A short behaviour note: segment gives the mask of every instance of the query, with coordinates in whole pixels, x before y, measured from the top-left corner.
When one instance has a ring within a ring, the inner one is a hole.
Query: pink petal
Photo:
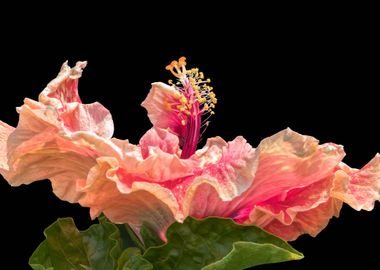
[[[181,124],[181,120],[178,118],[177,113],[175,109],[173,104],[178,104],[179,94],[177,90],[173,87],[160,82],[156,83],[153,83],[150,91],[148,95],[141,105],[147,110],[149,119],[155,127],[165,129],[169,128],[173,133],[182,138],[185,131],[185,126]]]
[[[182,160],[176,155],[172,155],[164,152],[158,148],[151,151],[150,156],[145,159],[141,158],[136,158],[136,156],[128,156],[123,163],[122,167],[119,171],[120,177],[124,179],[125,183],[131,183],[136,180],[150,182],[160,182],[171,181],[175,179],[193,175],[193,170],[194,166],[192,160]]]
[[[90,131],[95,133],[100,136],[107,138],[111,138],[114,130],[112,117],[108,110],[98,102],[90,104],[82,104],[78,92],[78,81],[82,74],[82,70],[86,66],[86,62],[77,62],[74,68],[70,68],[66,61],[62,66],[61,70],[56,78],[49,83],[39,96],[40,107],[46,106],[47,110],[51,110],[50,114],[58,114],[49,120],[59,124],[71,131]]]
[[[247,224],[253,224],[262,227],[275,234],[287,240],[295,240],[299,235],[307,233],[314,236],[327,226],[330,219],[334,216],[338,216],[342,203],[339,201],[330,197],[330,193],[333,183],[334,175],[325,179],[305,187],[296,188],[287,192],[287,194],[272,198],[255,206],[249,215],[249,218],[243,222]],[[239,220],[238,216],[234,218]]]
[[[224,186],[223,174],[211,173],[207,169],[189,185],[183,204],[184,212],[197,217],[203,217],[212,215],[230,217],[235,218],[238,222],[266,225],[275,220],[288,227],[310,211],[314,211],[329,201],[329,185],[324,186],[326,179],[332,179],[337,166],[344,155],[342,147],[332,144],[325,144],[318,147],[318,141],[311,137],[301,135],[288,129],[262,141],[245,166],[244,175],[247,176],[245,182],[249,184],[241,189],[241,193],[226,193],[229,189]],[[307,228],[298,230],[298,234],[307,232],[309,233],[318,231],[323,228],[330,218],[338,212],[334,210],[328,211],[325,216],[318,216],[319,222],[313,229]],[[211,162],[218,164],[223,158],[217,158]],[[230,180],[233,184],[239,177],[234,176]],[[260,210],[262,213],[264,208],[268,215],[261,214],[256,211]],[[216,150],[209,158],[218,156]],[[218,165],[224,167],[223,162]],[[234,175],[227,172],[225,175]],[[308,195],[307,199],[302,196]]]
[[[78,131],[88,131],[93,132],[99,136],[109,139],[112,137],[114,129],[112,117],[110,113],[104,106],[97,102],[90,104],[77,104],[70,110],[65,112],[60,115],[60,119],[64,122],[66,128],[73,132]]]
[[[6,138],[1,138],[1,145],[6,145],[8,158],[6,164],[2,162],[2,167],[8,166],[6,173],[1,172],[11,185],[15,186],[49,178],[52,183],[54,193],[62,199],[72,202],[76,202],[82,194],[76,190],[76,182],[87,178],[88,171],[96,164],[96,158],[100,153],[107,154],[112,154],[117,153],[116,147],[95,134],[83,132],[79,132],[71,134],[59,133],[57,128],[46,122],[42,121],[27,107],[23,107],[20,113],[20,121],[18,127]]]
[[[220,194],[223,200],[230,200],[248,189],[252,183],[257,165],[257,161],[254,150],[243,137],[239,136],[232,141],[227,143],[219,137],[208,140],[204,149],[208,149],[202,155],[200,150],[198,153],[198,157],[200,160],[204,160],[200,166],[203,166],[202,177],[218,179],[218,185],[222,186]],[[218,161],[214,159],[218,157]]]
[[[119,146],[130,150],[123,158],[122,164],[118,172],[120,177],[125,184],[130,185],[135,181],[160,182],[170,181],[189,176],[194,174],[194,168],[195,162],[189,159],[185,160],[180,158],[179,155],[178,138],[166,130],[153,128],[144,135],[140,141],[140,147],[131,148],[127,146],[127,142],[123,143],[119,141]]]
[[[262,141],[257,149],[257,155],[259,155],[259,163],[254,182],[247,196],[251,198],[249,202],[254,204],[258,202],[264,201],[272,197],[286,194],[291,189],[299,187],[304,187],[321,180],[332,175],[336,167],[343,158],[345,154],[342,146],[329,143],[318,146],[318,140],[310,136],[305,136],[288,129],[286,129]]]
[[[352,169],[343,163],[339,164],[341,169],[337,171],[332,196],[348,204],[356,210],[361,210],[363,209],[369,211],[373,209],[375,202],[380,200],[380,156],[378,153],[371,161],[360,170]]]
[[[187,214],[198,217],[203,217],[211,215],[226,216],[230,210],[228,205],[222,201],[230,201],[246,191],[252,183],[257,163],[254,150],[246,141],[243,137],[238,137],[232,141],[227,143],[219,137],[208,139],[205,147],[197,152],[193,158],[199,161],[202,168],[199,176],[189,183],[187,187],[183,184],[180,191],[185,191],[183,202],[183,212]]]
[[[59,109],[64,108],[67,104],[72,102],[81,103],[78,93],[78,79],[81,77],[83,69],[87,66],[87,62],[77,62],[74,68],[69,67],[66,61],[62,66],[60,71],[56,78],[50,82],[47,86],[41,93],[38,101],[46,105],[51,105]]]
[[[0,141],[1,149],[1,172],[10,184],[16,186],[29,183],[47,178],[51,180],[54,192],[60,199],[76,202],[83,194],[76,189],[76,183],[86,179],[88,172],[96,163],[96,157],[100,155],[113,154],[119,154],[120,150],[114,145],[98,135],[109,137],[113,131],[112,120],[107,110],[98,103],[84,105],[80,103],[77,88],[78,81],[85,63],[79,62],[74,68],[70,69],[65,62],[58,77],[51,82],[40,95],[39,102],[26,98],[24,105],[19,108],[20,118],[17,128],[11,132],[3,123],[1,129],[3,133]]]
[[[180,156],[178,152],[180,151],[179,146],[179,142],[178,137],[164,129],[157,128],[153,128],[144,134],[140,141],[141,152],[144,159],[150,156],[150,151],[154,151],[154,148],[159,148],[164,152],[170,154],[176,154]]]
[[[307,233],[315,237],[318,233],[326,227],[331,217],[338,217],[342,204],[342,202],[338,200],[331,198],[328,201],[321,204],[316,207],[304,212],[299,212],[295,217],[292,224],[288,225],[284,224],[279,220],[275,219],[263,228],[266,230],[288,241],[294,240],[300,235]]]

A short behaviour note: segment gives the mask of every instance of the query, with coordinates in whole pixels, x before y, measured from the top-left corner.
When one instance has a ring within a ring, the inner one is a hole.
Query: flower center
[[[209,122],[208,120],[210,116],[214,114],[214,109],[217,102],[213,88],[207,84],[209,84],[211,79],[205,79],[203,72],[200,72],[196,67],[189,70],[186,69],[186,57],[182,57],[177,61],[173,61],[165,68],[168,70],[178,79],[176,83],[173,83],[170,79],[169,83],[178,91],[178,105],[176,105],[177,114],[180,119],[180,123],[184,126],[184,131],[180,138],[180,145],[182,149],[181,158],[189,158],[197,150],[197,145],[201,138],[201,134],[203,133]]]

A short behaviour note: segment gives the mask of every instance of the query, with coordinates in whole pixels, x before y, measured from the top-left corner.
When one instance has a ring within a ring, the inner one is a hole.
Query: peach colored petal
[[[150,156],[150,151],[157,147],[166,153],[171,154],[175,154],[180,156],[179,142],[178,137],[174,135],[168,131],[164,129],[157,128],[153,128],[144,134],[140,141],[141,152],[144,159]]]
[[[254,178],[257,162],[254,149],[248,144],[244,138],[239,136],[232,141],[227,143],[219,137],[209,139],[203,149],[197,152],[193,158],[197,160],[202,168],[200,175],[186,185],[182,184],[180,191],[185,192],[182,205],[184,213],[198,217],[213,215],[226,216],[229,209],[227,204],[219,204],[223,201],[230,201],[238,196],[248,189]]]
[[[114,145],[120,149],[122,157],[124,158],[127,156],[135,156],[135,158],[141,158],[141,151],[139,147],[133,144],[129,143],[129,140],[123,140],[115,138],[112,138],[111,141]]]
[[[78,79],[81,77],[83,69],[87,66],[87,62],[77,62],[74,68],[69,68],[67,60],[62,66],[60,71],[56,78],[49,83],[44,90],[40,93],[39,98],[39,102],[46,105],[51,105],[59,109],[64,108],[67,104],[72,102],[81,103],[78,93]]]
[[[65,123],[65,127],[72,131],[89,131],[93,132],[99,136],[109,139],[112,137],[114,129],[112,117],[110,113],[104,106],[97,102],[90,104],[77,104],[70,109],[70,110],[65,112],[60,115],[60,119]]]
[[[331,186],[327,185],[326,179],[332,179],[337,166],[344,155],[342,147],[332,144],[325,144],[318,147],[318,141],[311,137],[301,135],[288,129],[262,141],[250,159],[251,166],[244,165],[247,185],[240,193],[231,193],[230,197],[224,197],[229,188],[221,187],[222,180],[224,174],[213,173],[207,169],[189,185],[183,203],[184,213],[199,217],[214,215],[219,216],[231,217],[242,223],[267,225],[276,220],[285,226],[291,225],[311,211],[330,201],[330,193]],[[338,213],[335,208],[327,212],[325,216],[319,215],[320,221],[314,231],[310,228],[298,229],[298,234],[315,232],[321,230],[332,216]],[[215,142],[215,146],[210,148],[213,153],[209,157],[221,157],[217,150],[223,142]],[[219,158],[208,162],[216,164],[223,159]],[[200,163],[207,164],[207,158]],[[235,182],[235,177],[231,177],[231,182]],[[202,157],[208,157],[206,152]],[[295,197],[297,189],[299,194]]]
[[[56,128],[48,125],[44,127],[41,123],[40,119],[26,116],[23,111],[20,122],[27,121],[27,125],[22,124],[10,134],[6,140],[1,139],[1,144],[7,146],[7,152],[8,158],[6,163],[2,161],[2,167],[7,166],[7,172],[2,174],[11,185],[15,186],[49,178],[52,183],[54,193],[62,199],[72,202],[76,202],[82,194],[76,190],[76,182],[87,178],[87,175],[92,166],[96,165],[96,157],[102,153],[117,155],[117,148],[102,138],[90,133],[80,132],[73,134],[62,136],[59,135]],[[38,128],[42,129],[38,132]]]
[[[9,149],[13,152],[9,160],[9,172],[3,175],[11,185],[16,186],[23,184],[28,184],[35,181],[48,178],[52,181],[53,191],[59,198],[72,202],[76,202],[81,195],[76,189],[76,180],[85,179],[90,168],[95,165],[95,158],[85,153],[82,148],[73,146],[70,150],[59,147],[60,142],[60,138],[54,138],[55,134],[43,133],[35,136],[27,142],[23,142],[22,146],[15,149]],[[9,137],[11,141],[18,138]]]
[[[341,170],[337,170],[332,196],[348,204],[356,210],[361,210],[363,209],[369,211],[373,209],[375,202],[380,200],[380,156],[378,153],[369,163],[359,170],[350,168],[342,162],[340,165]]]
[[[193,175],[195,161],[188,159],[182,159],[179,157],[178,138],[166,130],[152,128],[142,138],[140,142],[140,147],[129,148],[128,146],[129,152],[124,154],[122,166],[118,173],[125,183],[130,185],[133,181],[160,182],[170,181],[188,176]],[[119,141],[119,145],[124,148],[128,145]]]
[[[16,186],[29,183],[47,178],[51,180],[54,193],[62,199],[75,203],[83,194],[76,189],[76,182],[85,180],[89,171],[96,163],[96,157],[100,155],[120,155],[120,150],[110,142],[100,136],[108,137],[112,134],[113,128],[112,119],[106,109],[98,103],[86,105],[80,103],[77,88],[78,81],[85,63],[80,62],[72,69],[65,63],[57,78],[50,83],[40,95],[39,102],[25,98],[24,105],[17,109],[20,115],[18,126],[13,132],[1,137],[0,143],[2,149],[6,149],[6,153],[2,152],[1,167],[7,169],[0,171],[10,184]],[[3,124],[1,130],[6,130]]]
[[[194,181],[189,184],[189,187],[186,191],[183,201],[182,206],[184,214],[187,215],[199,218],[210,216],[214,216],[229,217],[228,213],[231,211],[231,201],[223,201],[220,196],[219,192],[223,192],[222,188],[218,184],[217,179],[213,178],[209,178],[197,177]]]
[[[342,206],[342,202],[331,197],[329,200],[308,211],[298,213],[294,219],[291,225],[287,225],[280,222],[279,220],[275,219],[263,228],[266,230],[288,241],[295,240],[299,235],[307,233],[315,237],[318,233],[326,227],[331,217],[338,217],[340,210]]]
[[[127,169],[131,174],[137,174],[147,181],[156,182],[162,182],[170,180],[188,176],[193,174],[193,162],[190,160],[181,160],[178,156],[169,154],[164,152],[160,149],[156,148],[156,149],[151,150],[150,156],[141,162],[137,162],[135,167]]]
[[[299,134],[289,129],[287,129],[263,140],[257,148],[257,155],[259,155],[259,163],[254,182],[247,196],[252,198],[251,202],[254,203],[266,200],[274,196],[278,196],[285,193],[289,190],[299,187],[304,187],[332,175],[336,167],[343,158],[345,154],[342,146],[329,143],[318,146],[318,141],[312,137]]]
[[[8,159],[8,152],[7,147],[8,149],[7,143],[9,135],[13,132],[15,128],[1,121],[0,122],[0,173],[5,176],[9,172]]]
[[[60,71],[57,77],[49,83],[39,96],[39,102],[41,107],[46,106],[45,112],[47,111],[56,115],[50,118],[54,123],[59,123],[70,131],[90,131],[95,133],[100,136],[107,138],[111,138],[114,130],[112,117],[108,110],[104,106],[97,102],[90,104],[82,104],[78,92],[78,81],[87,63],[85,62],[77,62],[75,66],[71,69],[66,62],[62,66]]]
[[[332,176],[312,184],[306,187],[296,188],[287,192],[287,194],[278,196],[257,204],[251,211],[247,220],[243,221],[243,223],[256,225],[265,228],[287,240],[293,240],[302,234],[307,233],[314,236],[319,233],[322,229],[326,227],[330,219],[334,216],[338,216],[342,203],[339,201],[330,197],[330,192],[332,188],[334,176]],[[245,216],[244,212],[250,209],[242,209],[243,217]],[[239,216],[235,217],[239,221]]]
[[[221,199],[228,200],[239,195],[243,192],[247,190],[252,183],[256,171],[257,161],[254,150],[242,136],[237,136],[233,141],[226,143],[220,138],[216,138],[207,142],[206,146],[209,150],[199,157],[202,159],[203,155],[208,156],[208,152],[212,152],[213,157],[203,164],[202,177],[210,176],[218,179],[219,184],[223,186],[224,193],[228,193]],[[211,149],[218,145],[220,153],[217,153]],[[215,156],[220,158],[216,163],[214,160]]]
[[[113,222],[118,223],[129,223],[137,232],[143,223],[144,223],[157,232],[163,240],[165,237],[164,233],[169,225],[176,220],[183,221],[183,216],[179,211],[179,207],[175,198],[169,190],[157,184],[144,182],[134,182],[130,187],[121,182],[117,173],[119,166],[119,162],[114,158],[108,157],[102,157],[97,159],[97,165],[91,169],[87,182],[82,184],[81,189],[85,194],[83,198],[79,201],[81,205],[91,208],[91,216],[94,218],[102,212]]]

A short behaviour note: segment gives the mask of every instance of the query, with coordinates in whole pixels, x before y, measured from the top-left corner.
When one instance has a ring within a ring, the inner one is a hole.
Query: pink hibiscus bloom
[[[100,103],[82,104],[77,91],[78,81],[86,62],[78,62],[73,69],[64,63],[58,77],[49,83],[37,100],[25,99],[23,105],[17,109],[20,119],[16,129],[0,121],[0,172],[11,185],[16,186],[44,179],[50,179],[55,194],[62,199],[89,207],[92,219],[103,212],[114,223],[129,223],[137,233],[143,223],[151,227],[164,239],[167,227],[175,221],[182,222],[187,215],[200,218],[210,216],[229,217],[242,224],[255,224],[287,240],[293,240],[305,233],[316,235],[325,227],[332,216],[338,216],[343,202],[347,203],[356,210],[371,210],[376,200],[380,200],[380,158],[379,154],[360,170],[352,169],[342,162],[344,155],[343,147],[332,143],[321,144],[313,137],[301,135],[289,129],[284,130],[263,140],[255,150],[240,136],[229,143],[218,137],[208,139],[204,147],[196,150],[201,134],[217,102],[212,88],[198,69],[186,69],[186,59],[182,57],[167,67],[178,79],[174,84],[154,83],[146,99],[142,104],[146,109],[153,126],[141,139],[138,146],[113,137],[113,122],[110,113]]]

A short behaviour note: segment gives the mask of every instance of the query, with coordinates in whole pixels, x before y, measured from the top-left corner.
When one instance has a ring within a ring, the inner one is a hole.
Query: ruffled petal
[[[285,195],[290,190],[299,187],[305,187],[328,177],[334,173],[336,167],[343,158],[345,154],[342,146],[330,143],[318,145],[318,140],[310,136],[305,136],[288,129],[286,129],[262,141],[257,149],[257,155],[259,155],[259,163],[254,182],[247,195],[249,201],[253,204],[264,201],[275,196]]]
[[[164,129],[157,128],[153,128],[144,134],[140,141],[141,152],[144,159],[150,156],[151,151],[154,151],[155,148],[159,148],[161,150],[166,153],[180,156],[179,141],[178,137],[174,135],[168,131]]]
[[[338,216],[342,203],[339,201],[330,197],[334,176],[332,176],[320,181],[312,184],[306,187],[295,188],[287,192],[285,196],[281,195],[260,203],[255,206],[249,214],[249,218],[241,223],[254,224],[264,228],[287,240],[295,240],[299,235],[307,233],[314,236],[327,226],[330,219],[334,216]],[[248,209],[241,209],[243,220],[245,213]],[[240,217],[236,215],[235,220],[239,221]]]
[[[118,146],[128,150],[124,155],[122,164],[120,169],[118,172],[125,184],[131,185],[134,181],[157,182],[163,183],[167,181],[171,182],[181,178],[189,176],[194,174],[195,161],[190,159],[181,159],[178,144],[178,138],[166,130],[155,128],[153,128],[144,135],[140,141],[139,147],[133,147],[127,142],[118,141]]]
[[[114,130],[113,120],[110,113],[104,106],[97,102],[90,104],[77,104],[70,110],[65,112],[60,115],[60,119],[65,123],[65,127],[69,129],[71,132],[80,131],[86,131],[93,132],[99,136],[108,139],[112,137]]]
[[[375,202],[380,200],[380,156],[378,153],[369,163],[359,170],[350,168],[346,165],[342,163],[340,165],[341,170],[337,171],[332,196],[348,204],[356,210],[361,210],[363,209],[369,211],[373,209]]]
[[[53,191],[59,198],[72,202],[76,202],[82,194],[76,190],[76,182],[82,179],[86,179],[87,174],[91,167],[95,165],[95,153],[87,152],[79,146],[73,145],[69,148],[60,146],[68,143],[57,137],[52,133],[44,133],[35,136],[16,149],[10,149],[12,152],[8,162],[9,170],[2,176],[13,186],[18,186],[22,184],[28,184],[32,182],[49,178],[52,181]],[[9,140],[11,145],[13,140],[17,140],[17,133],[13,133]]]
[[[200,175],[190,182],[181,183],[179,191],[185,192],[183,202],[183,209],[186,214],[198,217],[202,217],[211,215],[226,216],[230,210],[227,204],[220,203],[223,201],[230,201],[240,195],[250,187],[254,178],[257,164],[256,156],[254,155],[255,151],[246,141],[243,137],[240,136],[228,143],[219,137],[213,138],[208,140],[205,147],[197,152],[193,159],[197,160],[202,168],[199,173]]]
[[[20,113],[20,119],[19,126],[5,138],[1,138],[1,144],[3,149],[6,145],[7,154],[7,159],[2,159],[2,168],[8,168],[1,173],[11,185],[15,186],[49,178],[52,181],[53,191],[59,198],[72,202],[76,202],[82,194],[76,190],[76,182],[85,180],[89,171],[96,163],[96,158],[100,155],[120,155],[120,150],[110,142],[92,133],[86,132],[64,133],[60,132],[56,127],[40,119],[27,107],[23,107]]]
[[[165,129],[169,128],[171,132],[175,133],[178,137],[182,137],[185,133],[186,126],[181,123],[181,120],[178,116],[178,110],[175,106],[180,104],[179,101],[180,96],[177,90],[173,87],[160,82],[152,83],[152,87],[148,95],[141,105],[147,110],[149,119],[154,126],[160,128]]]
[[[82,206],[90,207],[91,216],[94,218],[102,212],[114,223],[128,223],[138,232],[142,224],[146,225],[157,232],[164,241],[165,239],[165,232],[168,226],[176,220],[182,221],[183,217],[179,210],[178,204],[172,193],[167,189],[158,184],[145,182],[134,182],[129,186],[120,181],[120,175],[117,173],[119,168],[119,163],[115,158],[107,157],[102,157],[97,159],[97,165],[92,169],[86,182],[80,187],[85,195],[79,202]]]
[[[40,94],[39,97],[39,102],[46,105],[51,105],[58,109],[64,109],[68,103],[81,103],[81,101],[78,92],[78,79],[81,77],[83,69],[87,66],[87,62],[77,62],[74,68],[69,68],[67,60],[62,66],[60,71],[56,78],[52,80]]]
[[[296,220],[314,209],[318,209],[330,201],[331,184],[327,185],[333,178],[336,167],[344,156],[343,147],[332,144],[325,144],[318,147],[318,141],[311,137],[301,135],[288,129],[262,141],[257,149],[249,155],[249,162],[243,165],[246,186],[238,192],[232,192],[228,193],[229,189],[223,186],[223,179],[228,173],[217,174],[206,165],[204,173],[189,183],[183,205],[185,214],[189,214],[198,217],[203,217],[212,215],[230,217],[241,223],[258,224],[265,226],[276,220],[285,226],[295,224]],[[314,229],[310,228],[299,229],[297,234],[306,233],[315,233],[323,228],[331,217],[337,214],[337,207],[320,217],[314,221],[319,224]],[[205,153],[203,164],[214,163],[223,168],[228,168],[223,163],[217,150],[223,143],[219,141],[215,145],[209,159]],[[235,175],[230,182],[234,183],[239,178]],[[234,154],[239,153],[233,150]]]
[[[50,119],[64,127],[72,132],[77,131],[91,131],[104,138],[111,138],[114,130],[113,122],[111,114],[104,106],[97,102],[90,104],[82,104],[78,92],[78,81],[87,63],[85,62],[77,62],[74,68],[70,68],[66,61],[62,66],[60,71],[57,77],[49,83],[39,96],[39,103],[45,105],[48,110],[56,111],[57,117]]]
[[[173,181],[177,179],[193,175],[194,166],[192,160],[183,160],[176,156],[166,153],[159,149],[154,149],[148,158],[144,159],[136,158],[135,155],[124,160],[123,165],[119,172],[126,183],[131,183],[136,180],[150,182],[162,182]]]
[[[108,153],[119,154],[120,150],[110,142],[103,138],[112,135],[113,129],[112,120],[107,110],[98,103],[87,105],[82,104],[78,95],[77,84],[85,63],[80,62],[72,69],[65,63],[56,79],[49,83],[39,96],[39,102],[25,98],[24,105],[17,109],[20,115],[18,126],[12,132],[2,124],[1,149],[1,173],[11,185],[17,186],[48,178],[51,180],[54,192],[59,198],[75,203],[83,194],[76,189],[77,182],[86,179],[89,171],[96,163],[96,158],[100,155],[104,155]]]
[[[0,173],[4,176],[9,173],[8,158],[8,148],[7,143],[9,136],[14,130],[15,128],[1,121],[0,122]]]
[[[304,212],[299,212],[295,217],[293,221],[290,225],[283,224],[279,219],[275,219],[263,228],[268,231],[288,241],[294,240],[299,236],[306,233],[311,235],[315,237],[318,233],[326,227],[331,217],[338,217],[340,210],[342,206],[342,202],[331,197],[328,201],[321,204],[316,207]]]

